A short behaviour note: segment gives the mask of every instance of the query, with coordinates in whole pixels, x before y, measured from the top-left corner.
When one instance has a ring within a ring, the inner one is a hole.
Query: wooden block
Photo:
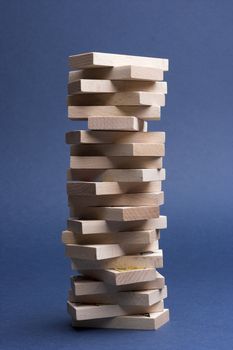
[[[133,64],[133,65],[137,65],[145,67],[152,67],[160,69],[166,71],[168,70],[168,59],[160,58],[148,57],[138,56],[119,54],[115,54],[96,52],[90,52],[74,55],[69,56],[69,64],[72,69],[79,69],[97,67],[114,67]]]
[[[69,218],[67,222],[68,230],[78,233],[85,234],[89,234],[115,232],[120,232],[141,230],[154,229],[163,229],[167,228],[167,216],[158,216],[160,217],[148,220],[125,222],[112,222],[104,220],[80,220],[76,218]]]
[[[135,143],[130,144],[95,144],[89,145],[87,144],[71,145],[70,154],[72,156],[111,156],[109,157],[118,156],[127,156],[131,157],[132,156],[143,157],[152,156],[161,157],[165,155],[165,148],[164,144],[151,144],[147,143],[143,144]]]
[[[144,244],[132,244],[134,243],[124,245],[122,244],[91,244],[87,245],[73,244],[66,244],[65,246],[66,256],[73,258],[83,259],[90,260],[100,260],[118,257],[128,254],[137,254],[143,252],[155,252],[158,248],[158,241],[146,245]]]
[[[133,255],[126,255],[119,257],[97,261],[86,260],[80,259],[76,259],[72,258],[72,270],[92,270],[115,269],[122,269],[131,268],[135,269],[154,268],[163,268],[163,254],[162,250],[158,249],[153,252],[147,252],[139,254]]]
[[[134,221],[145,220],[159,217],[160,213],[159,207],[153,206],[139,206],[133,207],[127,206],[129,207],[88,207],[84,208],[80,207],[70,207],[70,214],[72,217],[76,217],[80,219],[95,219],[114,221]]]
[[[131,315],[139,313],[143,313],[156,312],[161,309],[161,304],[157,305],[157,304],[150,306],[137,306],[139,305],[131,306],[123,306],[115,304],[116,305],[107,305],[101,304],[97,305],[79,304],[73,303],[69,301],[67,303],[67,309],[72,318],[73,319],[78,321],[85,320],[93,319],[106,318],[115,317],[121,315]]]
[[[118,182],[122,183],[129,182],[142,182],[161,181],[165,180],[165,169],[141,169],[108,169],[107,170],[101,169],[69,169],[67,173],[67,177],[68,181],[78,181],[107,182]],[[121,158],[126,158],[125,156]]]
[[[141,282],[145,282],[154,280],[156,277],[156,271],[153,267],[152,269],[129,269],[131,270],[123,269],[118,269],[96,270],[80,270],[80,272],[86,276],[100,280],[106,283],[118,286],[119,285],[123,285]]]
[[[94,207],[111,206],[115,207],[124,206],[148,206],[152,205],[157,207],[164,204],[164,192],[159,192],[155,193],[144,193],[111,195],[87,196],[83,195],[75,196],[68,196],[68,205],[74,208],[79,207]]]
[[[160,106],[68,106],[68,118],[72,120],[85,120],[90,117],[94,117],[121,116],[119,117],[128,116],[133,116],[145,120],[160,120]]]
[[[141,182],[100,182],[91,182],[77,181],[67,182],[67,194],[72,196],[77,196],[81,195],[90,196],[97,195],[95,196],[104,195],[109,195],[129,193],[152,193],[161,191],[161,181]]]
[[[147,122],[141,119],[139,119],[135,117],[126,117],[128,116],[120,117],[121,116],[114,117],[109,116],[105,117],[89,117],[88,120],[88,129],[95,130],[108,130],[113,131],[111,130],[128,131],[142,131],[146,132],[148,128],[148,126]]]
[[[122,291],[139,291],[155,289],[162,289],[165,285],[165,280],[163,276],[159,272],[155,270],[155,277],[153,280],[123,285],[116,286],[104,283],[103,281],[94,280],[84,276],[71,276],[71,286],[73,293],[77,296],[99,294],[114,293]]]
[[[98,321],[93,320],[83,321],[78,321],[72,320],[72,326],[78,328],[82,327],[87,328],[102,328],[123,329],[146,330],[156,330],[158,329],[169,321],[169,309],[165,309],[160,312],[150,313],[146,315],[134,315],[120,316],[108,319],[98,319]]]
[[[162,169],[162,157],[115,157],[93,156],[70,156],[70,168],[73,169],[116,169],[114,168],[123,169]],[[124,182],[127,182],[126,178]]]
[[[115,143],[119,144],[138,143],[147,143],[151,144],[155,143],[156,144],[165,143],[165,132],[136,132],[138,133],[131,132],[107,131],[109,132],[103,131],[80,130],[76,131],[71,131],[66,133],[66,144],[78,144],[82,143],[87,144],[97,143],[108,144]],[[101,121],[101,116],[100,119]]]
[[[72,231],[66,230],[62,232],[62,240],[64,244],[98,244],[102,243],[107,244],[121,244],[125,245],[133,242],[133,244],[149,244],[160,238],[160,230],[143,230],[123,232],[114,232],[90,234],[86,235],[87,234],[77,233]]]
[[[167,288],[166,286],[162,289],[149,290],[141,291],[131,291],[111,293],[99,294],[88,295],[82,296],[76,296],[71,289],[68,294],[68,300],[73,303],[92,304],[118,304],[122,306],[151,306],[158,303],[167,297]]]
[[[121,93],[97,94],[84,94],[68,95],[68,105],[71,106],[131,106],[165,106],[165,94],[158,94],[151,92],[119,92]]]
[[[70,74],[70,82],[68,85],[68,93],[71,95],[75,94],[90,93],[110,93],[135,91],[139,91],[152,92],[162,94],[167,94],[167,83],[163,81],[164,82],[158,81],[126,81],[118,80],[115,81],[99,79],[81,79],[77,80],[77,74],[75,75],[76,71]]]

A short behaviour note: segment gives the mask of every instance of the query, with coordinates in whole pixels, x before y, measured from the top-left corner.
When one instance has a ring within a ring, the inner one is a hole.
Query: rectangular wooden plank
[[[146,269],[118,269],[96,270],[80,270],[80,272],[86,276],[100,280],[106,283],[118,286],[121,285],[125,285],[134,283],[151,281],[155,279],[156,277],[156,271],[153,267],[152,269],[148,268]]]
[[[160,132],[156,131],[152,132],[136,132],[138,133],[124,131],[124,132],[115,131],[111,131],[105,132],[107,131],[76,130],[78,131],[71,131],[66,133],[66,144],[78,144],[82,143],[87,144],[105,143],[109,144],[114,143],[118,144],[139,143],[150,143],[148,144],[157,143],[155,144],[165,143],[165,132]]]
[[[145,206],[150,205],[159,206],[164,204],[164,192],[163,191],[155,193],[147,193],[125,194],[108,195],[90,196],[81,195],[75,196],[68,196],[68,205],[72,207],[83,207],[114,206],[112,207],[119,206],[139,206],[137,205]]]
[[[77,79],[77,75],[75,78],[75,73],[71,73],[70,78],[71,80],[68,85],[68,93],[72,95],[72,94],[93,93],[114,93],[118,92],[139,91],[152,92],[162,94],[167,94],[167,83],[163,81],[130,81],[115,80],[115,81],[110,80],[98,79]]]
[[[86,245],[74,244],[66,244],[65,247],[66,256],[73,258],[83,259],[97,261],[95,260],[100,260],[113,258],[118,257],[129,254],[137,254],[143,252],[155,252],[158,248],[158,241],[155,241],[149,244],[132,244],[134,243],[128,244],[90,244]]]
[[[161,181],[141,182],[94,182],[76,181],[67,182],[67,194],[73,196],[83,195],[87,196],[111,195],[117,194],[132,193],[147,193],[160,192],[162,187],[161,185]]]
[[[141,131],[146,132],[148,129],[148,123],[144,120],[129,116],[128,118],[127,116],[121,117],[120,116],[114,117],[109,116],[105,117],[89,117],[88,120],[88,129],[93,130],[108,130],[113,131],[111,130],[128,131]]]
[[[68,105],[71,106],[131,106],[165,106],[165,94],[158,94],[151,92],[121,92],[117,93],[101,94],[102,93],[94,94],[84,94],[68,95]]]
[[[153,280],[123,285],[116,286],[104,283],[103,281],[100,281],[83,276],[77,275],[79,276],[72,276],[70,280],[71,282],[71,287],[73,292],[76,296],[87,295],[100,294],[113,293],[123,291],[139,291],[155,289],[162,289],[165,285],[165,279],[159,272],[155,270],[155,277]]]
[[[115,157],[93,156],[70,156],[70,168],[73,169],[117,169],[115,168],[122,169],[162,169],[162,157]]]
[[[165,155],[165,144],[133,143],[131,144],[95,144],[89,145],[87,144],[71,145],[70,150],[70,156],[108,156],[112,157],[116,156],[119,157],[124,156],[133,157],[145,157],[149,156],[162,157]]]
[[[160,303],[159,305],[155,304],[150,306],[140,306],[136,305],[130,306],[122,306],[117,304],[109,305],[100,304],[98,305],[93,305],[73,303],[69,301],[67,303],[67,309],[72,318],[79,321],[84,320],[115,317],[121,315],[130,315],[143,313],[156,312],[160,311],[161,305]]]
[[[134,315],[120,316],[112,318],[104,319],[98,319],[98,321],[94,320],[82,321],[78,321],[72,320],[72,327],[83,328],[105,328],[118,329],[151,330],[156,330],[167,323],[169,320],[169,309],[165,309],[160,312],[150,313],[146,315]]]
[[[159,302],[164,300],[163,299],[167,298],[167,285],[162,289],[149,290],[141,291],[130,291],[111,293],[100,294],[96,294],[80,296],[75,295],[72,290],[69,290],[68,296],[68,300],[73,303],[90,304],[103,304],[107,305],[116,304],[123,306],[151,306]]]
[[[163,58],[147,57],[131,55],[119,54],[106,53],[98,52],[86,52],[88,53],[83,53],[69,56],[69,64],[72,69],[77,69],[97,67],[114,67],[132,64],[141,66],[146,67],[152,67],[160,69],[166,71],[168,70],[168,59]]]
[[[89,207],[83,208],[79,207],[70,207],[70,214],[72,217],[76,217],[80,219],[96,219],[114,221],[134,221],[145,220],[159,217],[160,213],[159,207],[153,206],[137,206],[135,207]]]
[[[142,182],[161,181],[165,180],[166,174],[164,169],[104,169],[69,169],[67,173],[67,177],[68,181],[77,181],[108,182],[117,182],[121,183],[130,182]]]
[[[112,222],[104,220],[80,220],[74,217],[68,219],[67,223],[68,229],[74,232],[84,234],[89,234],[115,232],[121,232],[141,230],[155,229],[159,229],[159,230],[167,228],[167,217],[162,215],[157,218],[147,220],[127,222]]]
[[[161,110],[160,106],[68,106],[68,118],[71,120],[85,120],[92,116],[96,117],[101,116],[99,117],[116,116],[134,116],[140,119],[147,120],[160,120],[160,110]]]
[[[97,233],[93,234],[87,234],[78,233],[68,230],[64,230],[62,233],[62,242],[66,244],[98,244],[102,243],[107,244],[111,243],[112,244],[129,244],[133,242],[133,244],[149,244],[160,238],[160,230],[143,230],[120,232]]]
[[[163,253],[161,249],[158,249],[154,252],[148,252],[137,254],[126,255],[114,258],[96,261],[87,260],[72,258],[72,266],[71,264],[73,270],[94,270],[117,269],[121,269],[132,268],[136,269],[155,268],[163,268]]]

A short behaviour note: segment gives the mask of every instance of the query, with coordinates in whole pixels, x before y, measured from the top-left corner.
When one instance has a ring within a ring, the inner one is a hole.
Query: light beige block
[[[113,131],[111,130],[128,131],[142,131],[146,132],[148,130],[148,126],[147,122],[141,119],[134,117],[129,116],[128,118],[127,116],[121,117],[120,116],[114,117],[109,116],[105,117],[89,117],[88,120],[88,129],[93,130],[108,130]]]
[[[84,235],[100,233],[116,232],[135,231],[140,229],[142,230],[155,229],[159,230],[167,228],[167,217],[162,215],[157,218],[146,220],[139,221],[135,222],[134,221],[130,222],[112,222],[104,220],[80,220],[74,217],[68,219],[67,223],[68,229],[74,232],[83,234]]]
[[[115,67],[127,65],[138,65],[144,67],[152,67],[166,71],[168,70],[168,59],[162,58],[147,57],[130,55],[95,52],[90,52],[74,55],[69,56],[69,64],[72,69],[78,69],[98,67]]]
[[[71,80],[68,86],[68,92],[71,96],[72,94],[93,93],[110,93],[135,91],[139,91],[152,92],[162,94],[167,94],[167,83],[163,81],[164,82],[158,81],[135,81],[137,80],[129,81],[116,80],[114,81],[110,80],[96,79],[81,79],[77,80],[77,74],[74,72],[69,75]]]
[[[129,193],[152,193],[161,191],[161,181],[141,182],[119,182],[92,182],[76,181],[72,181],[67,183],[67,194],[73,196],[77,196],[81,195],[90,196],[97,195],[95,196],[104,195],[109,195]]]
[[[91,207],[114,206],[112,207],[119,206],[148,206],[152,205],[157,207],[164,204],[164,192],[159,192],[155,193],[146,193],[126,194],[114,195],[84,196],[86,195],[70,196],[68,198],[68,205],[74,208],[79,207]]]
[[[118,304],[122,306],[151,306],[158,303],[167,297],[167,288],[166,286],[162,289],[149,290],[141,291],[131,291],[111,293],[101,294],[96,294],[81,296],[76,296],[71,289],[68,294],[68,300],[73,303],[96,304]]]
[[[163,268],[163,254],[162,250],[158,249],[153,252],[147,252],[139,254],[133,255],[126,255],[119,257],[107,259],[99,261],[95,261],[79,259],[72,258],[72,270],[92,270],[115,269],[123,269],[130,268],[134,269],[157,268]]]
[[[164,311],[152,313],[145,315],[120,316],[109,319],[104,319],[96,321],[97,320],[89,321],[72,321],[72,326],[75,327],[98,328],[126,329],[143,330],[156,330],[167,323],[169,320],[169,310],[167,309],[162,310]]]
[[[124,169],[107,169],[106,170],[102,169],[69,169],[67,173],[67,177],[68,181],[77,181],[112,182],[117,182],[121,183],[130,182],[142,182],[161,181],[165,180],[166,172],[165,174],[165,169]]]
[[[83,259],[90,260],[99,260],[108,259],[125,255],[130,254],[137,254],[143,252],[155,252],[158,248],[158,241],[155,241],[149,244],[132,244],[134,243],[128,244],[91,244],[87,245],[73,244],[66,244],[65,246],[66,256],[73,258]]]
[[[163,157],[165,154],[165,144],[133,143],[131,144],[95,144],[89,145],[87,144],[71,145],[70,152],[70,156],[111,156],[109,157],[115,156],[119,157],[120,156],[126,156],[145,157],[150,156]]]
[[[96,270],[80,270],[80,272],[86,276],[97,279],[109,284],[116,285],[116,286],[130,284],[134,283],[151,281],[155,279],[157,275],[156,276],[156,271],[153,267],[152,269],[146,268],[148,269],[118,269]]]
[[[90,144],[95,143],[93,144],[100,143],[109,144],[114,143],[118,144],[139,143],[147,143],[151,144],[155,143],[156,144],[165,143],[165,132],[160,132],[156,131],[152,132],[139,132],[135,133],[131,132],[108,131],[108,132],[104,131],[79,130],[75,131],[71,131],[66,133],[66,143],[71,144],[77,144],[84,143]]]
[[[72,120],[85,120],[91,117],[95,117],[119,116],[123,117],[124,116],[128,117],[129,116],[133,116],[145,120],[160,120],[160,106],[68,106],[68,118]]]
[[[165,94],[158,94],[151,92],[119,92],[121,93],[105,94],[84,94],[68,95],[68,105],[71,106],[131,106],[165,106]]]
[[[160,230],[143,230],[123,232],[112,232],[104,233],[88,234],[88,235],[67,230],[62,231],[62,242],[65,244],[98,244],[102,243],[107,244],[122,244],[124,245],[133,243],[134,244],[145,244],[143,245],[149,244],[160,238]]]
[[[154,206],[150,206],[122,207],[84,207],[86,208],[78,207],[70,207],[70,216],[79,218],[80,219],[88,219],[116,221],[134,221],[145,220],[159,217],[160,211],[159,207]]]
[[[73,292],[76,296],[80,296],[98,294],[105,294],[114,293],[122,291],[139,291],[155,289],[162,289],[165,285],[165,280],[163,276],[159,272],[155,270],[155,277],[152,281],[140,282],[130,284],[115,286],[117,285],[112,285],[105,283],[102,281],[95,280],[87,277],[81,276],[71,276],[71,287]]]
[[[115,168],[122,169],[162,169],[162,157],[116,157],[92,156],[70,156],[70,168],[73,169],[117,169]]]

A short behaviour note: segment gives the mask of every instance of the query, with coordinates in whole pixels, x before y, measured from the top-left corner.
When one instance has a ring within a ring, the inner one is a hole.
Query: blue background
[[[0,72],[1,92],[1,211],[1,330],[1,349],[110,349],[140,349],[144,348],[159,349],[229,349],[233,346],[232,331],[233,312],[232,305],[233,280],[232,265],[233,230],[232,225],[232,113],[233,107],[232,88],[233,36],[232,1],[205,0],[201,1],[126,1],[120,0],[50,1],[11,1],[0,2],[1,64]],[[170,72],[165,75],[169,86],[167,105],[163,110],[161,122],[153,122],[150,126],[152,130],[165,130],[167,134],[167,153],[165,161],[168,175],[165,186],[166,202],[162,213],[168,215],[169,228],[162,233],[161,246],[164,250],[165,266],[162,272],[166,277],[169,290],[169,297],[166,303],[171,309],[171,322],[156,332],[104,330],[72,330],[66,310],[65,301],[71,271],[60,241],[61,231],[65,227],[67,214],[65,186],[65,173],[68,166],[68,149],[64,142],[64,132],[81,127],[81,123],[69,122],[66,117],[67,55],[88,51],[98,51],[164,57],[170,58]]]

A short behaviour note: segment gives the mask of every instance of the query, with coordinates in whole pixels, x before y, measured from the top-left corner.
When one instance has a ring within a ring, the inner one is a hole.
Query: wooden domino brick
[[[88,118],[88,129],[93,130],[108,130],[113,131],[111,130],[128,131],[141,131],[146,132],[148,128],[148,126],[147,122],[141,119],[132,116],[128,116],[120,117],[122,116],[114,117],[109,116],[105,117],[97,117],[93,116]]]
[[[106,283],[102,281],[95,280],[84,276],[79,276],[81,275],[71,277],[71,287],[74,295],[79,296],[98,294],[114,293],[122,291],[139,291],[155,289],[162,289],[165,285],[165,280],[163,276],[159,272],[155,270],[155,278],[149,281],[138,282],[136,283],[131,283],[123,285],[111,285]]]
[[[69,228],[67,229],[77,233],[86,234],[104,233],[113,232],[124,232],[128,230],[133,231],[141,229],[141,230],[154,229],[165,229],[167,226],[167,216],[160,216],[157,218],[147,220],[126,222],[112,222],[104,220],[80,220],[74,217],[68,219],[67,224]]]
[[[160,120],[160,106],[78,106],[68,105],[68,118],[71,120],[85,120],[93,116],[98,117],[98,116],[102,117],[113,116],[134,116],[140,119],[147,120]]]
[[[162,310],[164,311],[152,313],[145,315],[120,316],[108,319],[103,319],[83,321],[78,321],[72,320],[72,326],[78,328],[82,327],[89,328],[102,328],[123,329],[146,330],[156,330],[167,323],[169,320],[169,310],[167,309]]]
[[[130,81],[126,81],[116,80],[116,81],[100,79],[77,79],[78,73],[74,72],[70,74],[70,81],[68,85],[68,93],[71,95],[75,94],[90,93],[110,93],[135,91],[139,91],[152,92],[160,94],[167,94],[167,83],[163,81],[164,82],[158,81],[135,81],[137,80]]]
[[[129,182],[142,182],[161,181],[165,180],[165,169],[158,168],[160,169],[105,169],[107,170],[101,169],[68,169],[67,174],[67,181],[81,181],[88,182],[86,181],[99,182],[118,182],[122,183]]]
[[[168,59],[161,58],[147,57],[130,55],[120,54],[116,54],[96,52],[90,52],[74,55],[69,56],[69,66],[73,69],[78,69],[98,67],[115,67],[127,65],[132,64],[141,66],[146,67],[152,67],[166,71],[168,70]]]
[[[111,157],[114,156],[121,157],[119,156],[140,157],[145,157],[150,156],[161,157],[165,155],[165,148],[164,144],[133,143],[131,144],[98,144],[86,145],[88,144],[71,145],[70,152],[70,156],[107,156]]]
[[[163,254],[162,250],[158,249],[153,252],[147,252],[134,255],[124,255],[119,257],[101,260],[97,261],[89,260],[78,259],[72,258],[72,266],[71,264],[73,270],[92,270],[115,269],[121,269],[132,268],[136,269],[155,268],[163,268]]]
[[[104,195],[111,195],[129,193],[153,193],[161,191],[161,181],[141,182],[120,182],[122,183],[116,182],[98,182],[76,181],[67,182],[67,194],[70,196],[76,196],[81,195],[90,196],[97,195],[95,196]]]
[[[115,143],[113,144],[143,143],[156,144],[165,143],[165,132],[136,132],[138,133],[131,132],[107,131],[109,132],[104,131],[80,130],[75,131],[71,131],[66,133],[66,144],[78,144],[82,143],[87,144],[93,144],[100,143],[104,144]]]
[[[119,92],[121,93],[107,94],[86,94],[68,95],[68,105],[71,106],[130,106],[165,106],[165,94],[158,94],[151,92]]]

